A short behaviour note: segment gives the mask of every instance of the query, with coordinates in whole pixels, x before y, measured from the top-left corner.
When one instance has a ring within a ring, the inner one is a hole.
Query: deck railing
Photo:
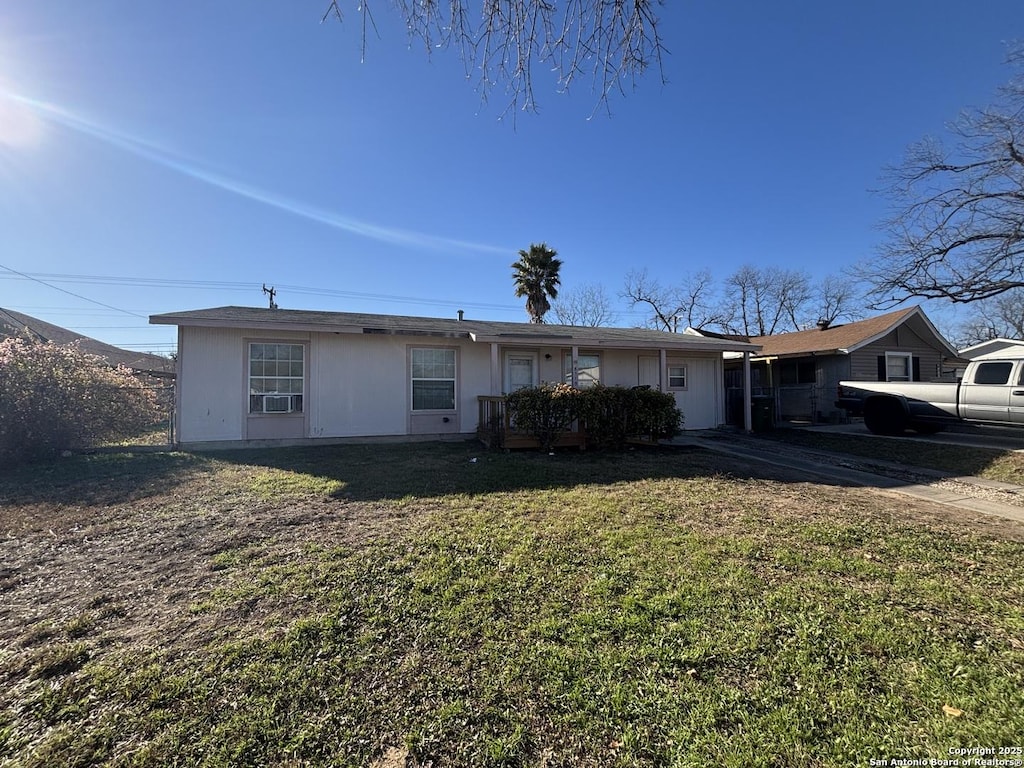
[[[541,448],[540,440],[532,434],[517,430],[511,420],[505,396],[478,395],[479,416],[477,436],[487,447],[514,448]],[[584,448],[586,439],[585,430],[581,424],[575,422],[572,427],[559,435],[555,443],[555,447],[575,447]]]

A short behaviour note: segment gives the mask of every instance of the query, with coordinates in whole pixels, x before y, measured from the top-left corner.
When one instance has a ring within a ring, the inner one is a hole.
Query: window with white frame
[[[578,371],[578,387],[582,389],[592,387],[600,383],[601,378],[600,369],[600,356],[596,353],[579,353],[577,357]],[[572,384],[573,361],[571,352],[564,355],[563,372],[565,383]]]
[[[249,344],[249,412],[271,414],[302,413],[303,407],[305,365],[303,344],[292,344],[255,342]]]
[[[668,364],[668,385],[669,389],[680,390],[687,388],[687,369],[685,365],[677,364]]]
[[[456,350],[448,348],[412,348],[410,352],[412,411],[441,410],[456,410]]]
[[[886,366],[886,381],[897,382],[908,382],[913,380],[913,369],[912,356],[907,353],[897,353],[887,352],[885,356]]]

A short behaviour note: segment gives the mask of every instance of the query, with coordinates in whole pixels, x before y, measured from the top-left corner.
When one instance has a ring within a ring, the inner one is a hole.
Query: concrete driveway
[[[817,449],[791,448],[780,450],[779,443],[733,432],[727,436],[709,432],[683,435],[671,442],[676,445],[690,445],[731,456],[742,462],[756,461],[792,470],[831,484],[869,487],[884,492],[894,492],[970,512],[1004,517],[1024,523],[1024,487],[975,477],[953,477],[937,471],[909,468],[889,462]],[[1024,437],[1004,428],[993,431],[976,427],[958,427],[954,430],[934,436],[897,438],[913,441],[928,441],[949,445],[952,451],[959,446],[997,447],[1006,450],[1024,450]],[[848,425],[792,428],[847,434],[872,436],[861,423]],[[884,464],[900,471],[893,474],[885,470]],[[913,479],[901,476],[909,469]]]
[[[902,439],[917,442],[924,441],[947,445],[976,447],[1015,451],[1024,451],[1024,424],[1021,428],[987,426],[963,424],[954,424],[942,432],[933,435],[921,436],[911,434],[898,438],[887,437],[884,439]],[[877,438],[864,426],[863,420],[844,425],[796,426],[791,428],[839,434],[850,434]]]

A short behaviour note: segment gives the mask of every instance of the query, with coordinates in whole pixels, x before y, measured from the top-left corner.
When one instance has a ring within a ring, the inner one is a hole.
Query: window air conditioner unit
[[[266,395],[263,401],[263,413],[290,413],[292,410],[292,397],[289,395]]]

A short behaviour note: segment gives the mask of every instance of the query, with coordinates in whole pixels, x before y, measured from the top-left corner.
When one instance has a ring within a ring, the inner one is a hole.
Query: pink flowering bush
[[[126,367],[111,368],[99,358],[84,353],[75,347],[38,342],[23,338],[8,338],[0,342],[0,466],[52,456],[61,450],[81,448],[107,440],[130,436],[155,423],[161,418],[155,397]]]

